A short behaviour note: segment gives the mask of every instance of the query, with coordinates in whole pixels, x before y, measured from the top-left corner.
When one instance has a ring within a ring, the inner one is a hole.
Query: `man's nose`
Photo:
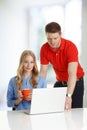
[[[54,39],[51,39],[51,43],[54,43]]]

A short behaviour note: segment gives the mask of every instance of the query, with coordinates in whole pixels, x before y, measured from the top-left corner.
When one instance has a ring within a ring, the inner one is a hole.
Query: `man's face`
[[[55,33],[51,33],[47,32],[46,34],[48,42],[48,43],[52,48],[56,49],[60,46],[60,42],[61,34],[57,32]]]

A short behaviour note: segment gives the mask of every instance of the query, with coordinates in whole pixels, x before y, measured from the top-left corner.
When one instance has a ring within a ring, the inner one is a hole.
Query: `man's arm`
[[[70,93],[72,95],[75,87],[77,76],[76,78],[77,74],[76,76],[77,72],[78,63],[76,62],[71,62],[73,63],[69,63],[68,68],[68,76],[69,74],[68,81],[68,87],[67,85],[68,89],[67,87],[67,93]]]
[[[78,62],[71,62],[70,64],[69,62],[68,69],[68,75],[69,75],[68,79],[67,90],[67,94],[72,95],[75,87],[77,77],[76,76],[77,72]],[[67,96],[66,99],[65,105],[65,109],[67,109],[67,105],[69,110],[71,108],[72,98]]]
[[[46,78],[48,67],[48,65],[41,65],[40,68],[40,75],[44,77],[45,80]]]

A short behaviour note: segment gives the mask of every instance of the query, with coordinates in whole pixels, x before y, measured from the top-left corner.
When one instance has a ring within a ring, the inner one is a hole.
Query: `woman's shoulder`
[[[12,88],[10,89],[14,88],[15,84],[15,81],[17,76],[13,76],[15,77],[11,77],[8,84],[9,89]]]
[[[38,87],[41,88],[46,88],[47,87],[47,83],[45,79],[43,78],[45,77],[39,76],[38,77]]]
[[[17,76],[14,76],[10,78],[10,82],[14,82]]]
[[[46,80],[42,77],[44,76],[40,76],[39,74],[38,79],[39,80],[45,81]]]

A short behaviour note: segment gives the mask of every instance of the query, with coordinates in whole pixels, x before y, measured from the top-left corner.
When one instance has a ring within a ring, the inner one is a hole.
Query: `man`
[[[41,75],[45,78],[46,78],[49,61],[51,63],[55,72],[57,81],[56,82],[54,85],[54,87],[67,87],[67,90],[65,104],[65,109],[78,108],[79,108],[83,107],[83,103],[84,85],[84,81],[83,79],[84,73],[83,69],[80,64],[78,58],[78,51],[76,45],[72,42],[61,37],[61,27],[58,23],[54,22],[53,22],[46,24],[45,30],[47,38],[47,42],[43,45],[42,46],[40,52],[40,63],[41,61],[40,75]]]

